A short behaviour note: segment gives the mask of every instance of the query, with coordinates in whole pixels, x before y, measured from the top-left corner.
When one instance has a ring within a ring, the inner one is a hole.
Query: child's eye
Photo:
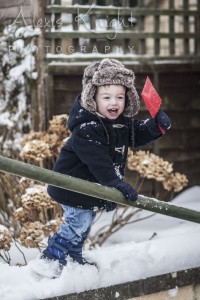
[[[107,96],[103,97],[103,99],[108,100],[109,98],[110,97]]]

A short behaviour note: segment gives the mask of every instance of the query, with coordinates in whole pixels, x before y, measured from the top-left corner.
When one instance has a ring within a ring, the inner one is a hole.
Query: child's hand
[[[159,111],[155,117],[156,120],[158,124],[159,124],[161,128],[165,130],[170,129],[171,125],[171,123],[169,118],[163,111]]]
[[[136,190],[129,184],[123,181],[119,181],[115,187],[116,189],[120,190],[127,199],[131,202],[135,202],[137,200],[138,196],[138,194]]]

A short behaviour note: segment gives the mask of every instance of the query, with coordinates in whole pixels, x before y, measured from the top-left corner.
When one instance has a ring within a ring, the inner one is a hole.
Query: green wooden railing
[[[146,197],[139,194],[137,202],[132,203],[128,202],[124,197],[121,192],[113,188],[109,188],[104,186],[69,176],[60,174],[49,170],[25,163],[1,156],[0,157],[0,171],[10,173],[16,175],[25,177],[41,182],[49,184],[69,190],[84,194],[109,201],[112,201],[117,203],[140,208],[161,214],[185,220],[197,223],[200,223],[200,212],[199,212],[181,207],[152,198]]]

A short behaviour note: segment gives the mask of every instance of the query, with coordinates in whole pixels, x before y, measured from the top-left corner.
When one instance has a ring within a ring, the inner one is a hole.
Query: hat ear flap
[[[126,88],[125,99],[125,111],[127,109],[129,101],[127,93],[127,89]]]
[[[138,94],[135,88],[132,86],[131,88],[127,88],[126,97],[126,102],[124,114],[126,116],[131,116],[131,117],[135,115],[138,111],[140,107],[139,98]]]
[[[96,90],[96,86],[91,83],[93,82],[89,82],[85,87],[82,92],[81,95],[81,103],[84,108],[91,112],[96,112],[97,108],[96,101],[94,101],[95,94]]]

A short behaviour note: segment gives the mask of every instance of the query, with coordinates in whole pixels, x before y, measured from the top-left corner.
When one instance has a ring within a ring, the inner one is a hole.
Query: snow
[[[7,110],[6,112],[0,114],[0,123],[2,126],[5,125],[9,128],[12,128],[14,125],[13,121],[10,120],[10,114]]]
[[[31,72],[33,68],[34,62],[35,59],[33,58],[32,54],[27,54],[25,58],[21,62],[21,64],[14,67],[9,71],[9,76],[13,78],[18,78],[18,77],[23,75],[24,72]]]
[[[8,231],[8,229],[4,226],[0,224],[0,231],[5,231],[3,230]]]
[[[175,298],[178,292],[178,288],[177,287],[173,289],[170,289],[168,292],[169,296],[173,298],[174,296]]]
[[[0,50],[1,64],[7,70],[6,75],[2,77],[2,84],[3,92],[0,96],[0,126],[4,133],[3,139],[0,137],[0,141],[4,141],[2,150],[3,154],[10,156],[11,150],[13,156],[13,151],[19,152],[21,148],[22,133],[24,129],[30,128],[31,122],[29,111],[30,102],[27,96],[27,83],[31,80],[37,78],[37,74],[35,71],[35,58],[32,52],[33,44],[33,40],[28,42],[24,40],[25,38],[38,36],[40,32],[38,29],[23,27],[17,29],[15,26],[9,26],[4,29],[4,34],[0,39],[0,43],[2,46]]]
[[[93,121],[89,122],[81,124],[80,129],[84,128],[89,125],[90,127],[90,125],[95,126],[97,125],[97,122]]]
[[[26,189],[26,195],[32,195],[34,193],[38,193],[42,192],[46,190],[46,187],[44,186],[39,186],[38,188],[32,187]]]
[[[17,29],[15,34],[16,38],[24,37],[25,38],[39,36],[41,33],[41,31],[39,27],[37,27],[33,28],[30,24],[30,26],[20,27]]]
[[[38,250],[21,248],[26,254],[28,265],[23,267],[15,266],[16,263],[24,263],[22,254],[13,245],[10,252],[11,258],[11,267],[2,261],[0,261],[0,300],[27,300],[40,299],[93,289],[145,278],[170,272],[176,277],[176,271],[196,267],[200,267],[199,247],[200,243],[200,228],[199,224],[194,223],[157,214],[153,214],[144,210],[136,215],[138,219],[152,215],[150,218],[128,225],[111,236],[103,246],[94,250],[85,250],[84,255],[92,260],[96,261],[99,267],[99,271],[93,266],[81,266],[76,263],[69,262],[58,279],[43,278],[34,273],[32,266],[37,266],[39,259],[37,260]],[[175,198],[172,203],[177,205],[195,210],[200,211],[200,186],[195,186],[185,191]],[[95,222],[92,228],[92,236],[100,228],[112,219],[113,211],[105,214]],[[175,297],[178,290],[177,288],[168,291],[169,296]]]

